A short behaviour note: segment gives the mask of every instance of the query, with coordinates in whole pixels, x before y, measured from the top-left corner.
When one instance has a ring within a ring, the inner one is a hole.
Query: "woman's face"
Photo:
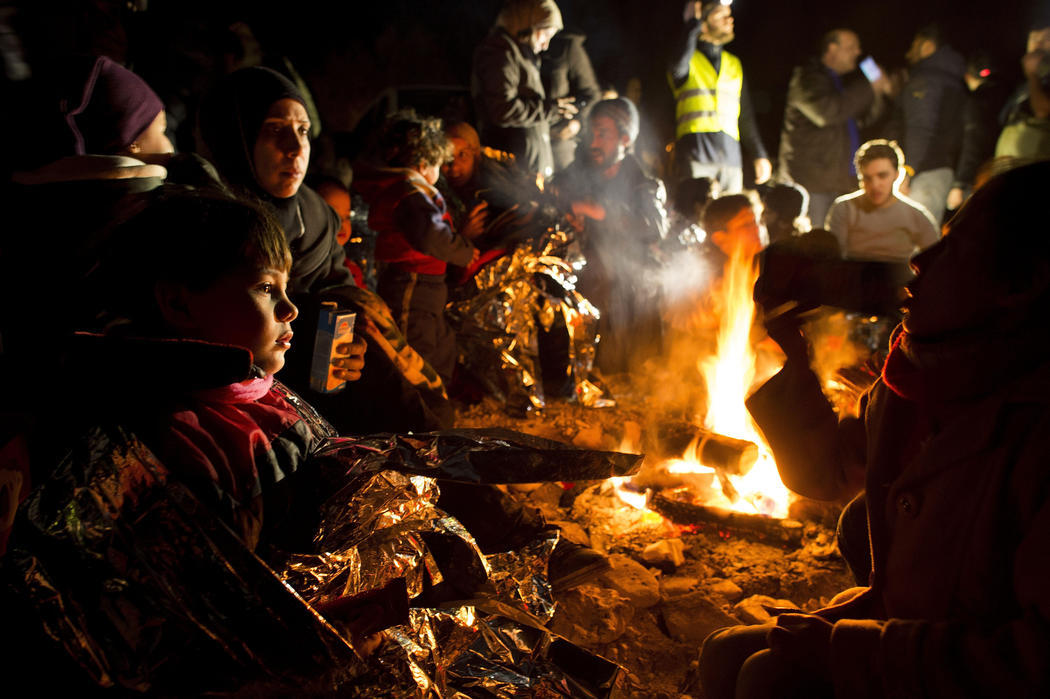
[[[254,146],[253,161],[257,183],[266,192],[276,198],[284,199],[295,195],[301,185],[306,174],[310,154],[309,131],[311,125],[306,111],[301,103],[293,99],[287,98],[274,102],[269,109],[261,127]]]

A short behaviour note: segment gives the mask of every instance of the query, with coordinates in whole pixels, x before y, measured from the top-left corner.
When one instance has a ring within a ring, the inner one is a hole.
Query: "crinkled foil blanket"
[[[615,404],[599,387],[588,380],[596,352],[599,311],[576,290],[575,270],[586,262],[566,232],[553,227],[539,239],[522,242],[508,254],[481,269],[474,278],[478,293],[450,305],[450,316],[456,328],[461,361],[492,393],[512,407],[541,409],[547,404],[541,362],[541,331],[567,334],[566,354],[562,378],[571,383],[573,399],[588,407],[607,407]]]
[[[380,435],[359,439],[329,438],[315,461],[328,489],[313,552],[270,556],[272,567],[248,550],[222,521],[173,478],[136,436],[124,430],[96,428],[58,468],[49,483],[37,487],[19,510],[17,544],[4,559],[4,594],[19,600],[25,616],[99,685],[167,695],[221,694],[410,697],[620,696],[621,668],[550,633],[543,625],[555,612],[545,567],[558,535],[550,534],[516,551],[485,557],[458,521],[435,508],[437,477],[479,483],[593,479],[634,473],[641,457],[581,450],[504,430],[468,430],[418,435]],[[470,600],[434,594],[442,590],[474,590]],[[370,653],[361,652],[366,638],[379,645]],[[349,600],[353,614],[338,611]]]

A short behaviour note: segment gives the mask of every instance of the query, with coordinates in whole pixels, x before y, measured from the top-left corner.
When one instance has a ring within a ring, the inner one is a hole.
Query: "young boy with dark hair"
[[[273,375],[282,368],[293,339],[292,322],[299,312],[286,295],[291,258],[283,231],[266,211],[251,203],[197,191],[174,190],[163,193],[117,231],[102,267],[110,332],[99,341],[119,356],[130,341],[143,357],[165,356],[164,374],[183,378],[151,393],[153,406],[165,406],[138,431],[160,458],[210,504],[215,505],[251,549],[269,532],[286,538],[287,533],[272,526],[284,520],[273,511],[263,520],[264,502],[273,490],[287,490],[286,478],[297,471],[312,442],[329,434],[313,434],[299,414],[304,404],[293,405]],[[348,358],[337,359],[336,376],[354,381],[361,373],[363,341]],[[228,368],[228,382],[215,377],[220,368]],[[127,367],[113,366],[118,375]]]

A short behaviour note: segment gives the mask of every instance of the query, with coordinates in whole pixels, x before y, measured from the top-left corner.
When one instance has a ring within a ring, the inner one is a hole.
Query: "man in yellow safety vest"
[[[706,177],[719,180],[723,193],[739,192],[743,187],[742,146],[754,160],[755,184],[762,184],[771,176],[771,165],[755,124],[754,114],[739,58],[722,48],[734,38],[734,22],[728,0],[704,0],[690,3],[686,8],[684,37],[669,69],[669,79],[676,102],[676,142],[674,150],[674,172],[677,180]]]

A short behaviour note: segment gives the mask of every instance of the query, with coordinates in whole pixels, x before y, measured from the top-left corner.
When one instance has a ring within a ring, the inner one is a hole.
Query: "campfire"
[[[694,359],[694,375],[706,388],[706,399],[690,424],[660,427],[661,451],[686,436],[688,443],[680,455],[651,464],[644,475],[618,480],[613,485],[619,498],[632,507],[655,509],[681,524],[690,524],[681,519],[709,521],[754,528],[755,518],[782,520],[787,518],[791,494],[781,481],[771,451],[746,410],[744,400],[758,379],[763,381],[777,366],[758,368],[759,358],[752,336],[755,314],[752,292],[758,272],[755,256],[740,246],[728,257],[721,280],[716,281],[704,302],[688,301],[698,316],[688,324],[715,336],[714,351]],[[627,452],[641,453],[641,430],[626,430],[620,449]],[[760,530],[776,531],[776,527],[759,525]]]
[[[564,538],[606,554],[614,568],[599,579],[561,595],[550,629],[628,669],[635,694],[680,696],[690,680],[687,671],[700,643],[715,627],[769,621],[768,607],[818,609],[852,581],[837,553],[833,530],[838,508],[791,495],[779,479],[773,457],[745,411],[744,396],[778,370],[783,360],[778,348],[750,337],[756,320],[751,290],[757,272],[754,259],[740,252],[729,260],[714,293],[705,298],[674,296],[668,325],[677,334],[664,356],[632,367],[632,373],[607,377],[616,407],[598,410],[567,401],[550,401],[545,411],[525,419],[504,415],[489,402],[463,410],[458,419],[470,426],[506,425],[589,449],[646,454],[643,470],[631,478],[513,487],[513,491],[558,525]],[[665,291],[697,288],[706,269],[683,254]]]

